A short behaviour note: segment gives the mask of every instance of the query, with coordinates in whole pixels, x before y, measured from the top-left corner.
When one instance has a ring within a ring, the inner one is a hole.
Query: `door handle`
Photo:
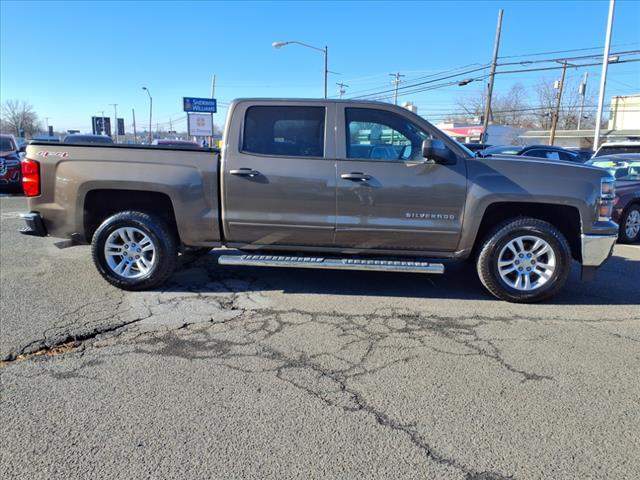
[[[231,171],[229,173],[233,175],[254,177],[255,176],[260,175],[260,172],[252,169],[250,168],[240,168],[238,169],[229,170]]]
[[[370,175],[366,174],[362,172],[352,172],[350,173],[344,173],[339,176],[343,179],[354,181],[365,182],[371,179],[373,177]]]

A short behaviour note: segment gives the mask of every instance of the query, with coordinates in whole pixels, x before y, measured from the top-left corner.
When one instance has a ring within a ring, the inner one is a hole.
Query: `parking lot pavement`
[[[578,281],[576,268],[565,290],[548,304],[518,305],[496,301],[484,291],[469,264],[450,264],[444,276],[217,267],[214,254],[186,263],[161,291],[129,293],[110,288],[94,271],[87,246],[58,250],[53,240],[19,236],[17,213],[25,209],[24,198],[2,198],[0,228],[2,400],[2,478],[28,477],[65,478],[301,478],[353,477],[466,479],[539,478],[638,478],[640,474],[640,383],[637,379],[640,363],[640,247],[619,245],[593,284]]]

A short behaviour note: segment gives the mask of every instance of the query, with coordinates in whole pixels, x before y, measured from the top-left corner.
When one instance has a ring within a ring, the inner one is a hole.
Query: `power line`
[[[566,53],[570,53],[574,52],[596,50],[602,50],[605,46],[600,46],[596,47],[592,47],[575,49],[562,50],[543,52],[539,52],[523,54],[506,56],[499,56],[499,58],[515,58],[527,56],[538,56],[550,54]],[[617,47],[633,45],[638,45],[640,42],[628,42],[628,43],[612,45],[612,47]]]

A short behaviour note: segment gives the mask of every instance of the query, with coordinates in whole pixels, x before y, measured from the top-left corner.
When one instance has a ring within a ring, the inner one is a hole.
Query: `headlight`
[[[601,180],[601,188],[600,197],[598,203],[598,221],[609,221],[611,217],[613,205],[615,197],[615,178],[611,177],[603,177]]]
[[[600,197],[602,198],[613,199],[615,196],[615,178],[611,177],[605,177],[601,179],[601,192]]]

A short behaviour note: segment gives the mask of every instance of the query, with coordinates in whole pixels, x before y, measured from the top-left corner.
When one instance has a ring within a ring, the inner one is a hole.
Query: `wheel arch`
[[[484,240],[488,233],[497,225],[510,219],[516,219],[520,217],[530,217],[545,221],[557,228],[565,237],[570,247],[572,258],[580,262],[582,258],[580,235],[582,233],[580,211],[574,206],[545,203],[519,202],[495,202],[488,205],[484,211],[474,242],[471,253],[472,256],[476,254],[482,246]]]
[[[174,207],[170,197],[166,193],[155,191],[109,189],[93,189],[86,193],[83,205],[83,222],[85,241],[90,242],[94,233],[101,223],[109,217],[119,212],[131,210],[147,213],[158,217],[164,221],[179,242],[180,237],[177,225]]]

